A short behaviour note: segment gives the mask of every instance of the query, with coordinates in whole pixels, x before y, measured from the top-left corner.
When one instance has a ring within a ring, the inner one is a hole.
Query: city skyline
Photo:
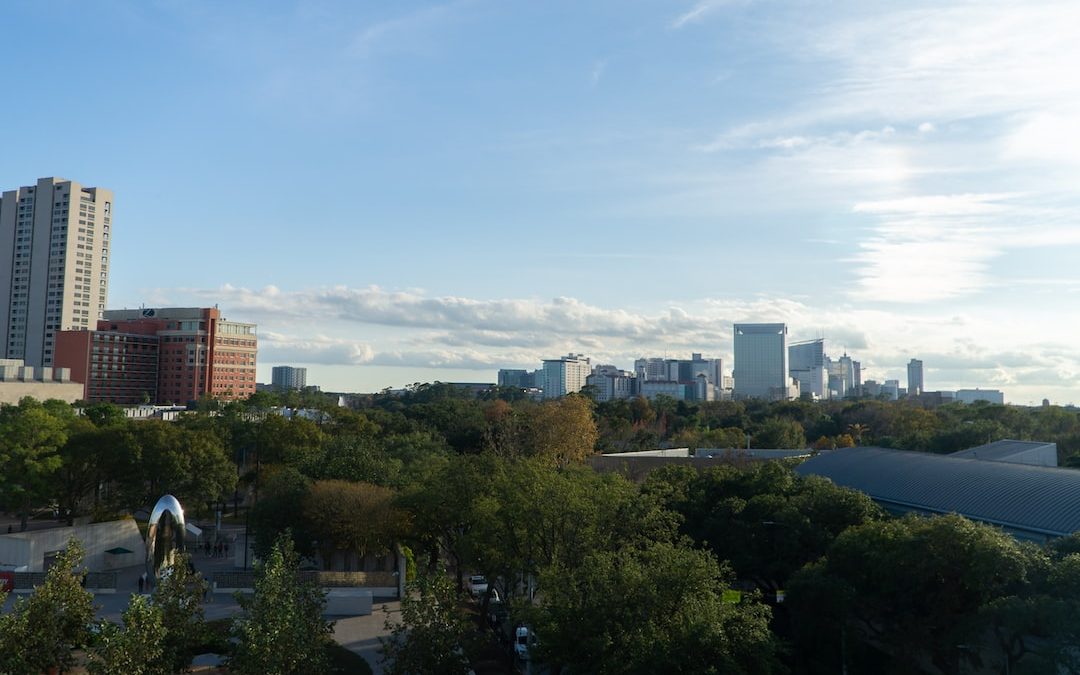
[[[743,322],[786,322],[792,343],[825,335],[834,356],[845,350],[862,360],[863,380],[905,379],[910,359],[923,360],[928,389],[997,388],[1014,403],[1080,403],[1080,354],[1071,337],[1080,324],[1067,310],[1080,285],[1071,265],[1080,247],[1077,125],[1080,103],[1068,66],[1080,61],[1080,8],[1066,3],[814,3],[716,2],[511,5],[481,1],[368,6],[329,1],[257,3],[115,3],[55,11],[36,2],[14,2],[6,9],[14,30],[0,48],[21,101],[0,114],[10,134],[0,185],[6,191],[52,175],[114,191],[118,228],[110,250],[108,309],[218,305],[230,318],[259,324],[259,382],[269,382],[273,365],[299,364],[326,390],[372,391],[419,381],[495,381],[495,372],[575,352],[626,368],[640,357],[702,352],[732,363],[731,326]],[[78,63],[77,84],[58,88],[39,73],[68,71]]]

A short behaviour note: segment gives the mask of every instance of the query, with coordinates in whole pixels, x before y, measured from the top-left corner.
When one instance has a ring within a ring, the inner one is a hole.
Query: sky
[[[571,351],[628,369],[641,356],[721,357],[730,373],[733,322],[785,321],[793,340],[825,337],[832,357],[847,352],[863,363],[863,379],[905,379],[908,359],[923,359],[927,389],[998,388],[1013,403],[1080,403],[1080,193],[1080,3],[1062,2],[671,0],[376,2],[341,0],[227,2],[192,0],[7,0],[3,11],[0,188],[9,189],[56,175],[115,191],[109,308],[218,305],[228,319],[259,324],[259,381],[269,381],[272,365],[307,366],[309,382],[329,390],[362,392],[426,381],[494,381],[497,368],[528,368]]]

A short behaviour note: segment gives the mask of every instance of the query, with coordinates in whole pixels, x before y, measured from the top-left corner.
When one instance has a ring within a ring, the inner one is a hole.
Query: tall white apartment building
[[[93,330],[107,303],[109,258],[113,196],[111,190],[89,187],[57,177],[40,178],[36,184],[0,193],[0,358],[21,359],[31,367],[52,367],[57,330]]]
[[[581,390],[587,384],[586,379],[591,373],[591,367],[590,360],[582,355],[572,353],[564,357],[543,361],[543,399],[558,398]]]
[[[734,324],[734,395],[738,398],[757,398],[769,400],[787,400],[798,394],[797,385],[793,386],[789,371],[789,357],[787,345],[788,328],[782,323],[752,324]]]

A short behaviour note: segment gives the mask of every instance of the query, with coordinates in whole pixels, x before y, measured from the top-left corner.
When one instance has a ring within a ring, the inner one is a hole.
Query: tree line
[[[645,449],[661,444],[713,447],[744,445],[804,447],[807,438],[945,452],[1006,436],[1056,441],[1067,459],[1074,450],[1078,424],[1075,410],[981,405],[926,410],[908,402],[682,402],[638,399],[597,404],[583,395],[536,403],[511,390],[473,396],[447,385],[418,385],[400,396],[374,395],[350,410],[310,397],[311,415],[288,418],[269,411],[282,400],[262,394],[240,403],[209,402],[174,423],[128,420],[112,406],[89,406],[81,417],[53,401],[0,408],[0,423],[20,433],[0,435],[0,463],[31,460],[39,465],[35,481],[0,474],[5,504],[26,511],[54,500],[69,514],[137,508],[167,489],[198,508],[220,507],[233,496],[246,505],[260,556],[268,558],[283,535],[299,554],[328,560],[334,551],[386,552],[402,544],[418,569],[416,605],[405,613],[415,623],[386,650],[403,658],[389,672],[424,672],[433,663],[454,663],[451,653],[431,653],[430,645],[468,645],[469,624],[457,613],[464,574],[483,573],[493,584],[479,601],[485,614],[496,591],[515,623],[528,624],[540,638],[535,653],[556,672],[643,673],[660,669],[727,673],[836,672],[845,663],[868,672],[911,669],[945,673],[996,654],[1016,672],[1069,667],[1080,618],[1080,547],[1070,538],[1046,547],[1022,544],[993,528],[954,517],[891,519],[865,496],[816,477],[800,477],[785,463],[656,470],[641,483],[591,470],[583,461],[599,450]],[[452,627],[449,639],[410,643],[409,638]]]

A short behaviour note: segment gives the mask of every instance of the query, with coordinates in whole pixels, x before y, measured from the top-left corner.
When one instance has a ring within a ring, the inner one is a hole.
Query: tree
[[[289,536],[281,536],[265,561],[256,564],[255,593],[249,597],[238,594],[237,598],[245,614],[233,620],[232,631],[237,642],[229,663],[230,671],[244,675],[299,675],[306,673],[326,672],[326,651],[333,625],[322,618],[326,594],[313,582],[301,580],[298,573],[299,558]]]
[[[31,506],[44,500],[53,488],[52,478],[62,465],[59,451],[67,439],[64,421],[51,414],[45,406],[31,398],[25,396],[17,406],[0,405],[0,504],[11,510],[18,510],[21,516],[20,530],[25,531]]]
[[[94,618],[93,595],[82,587],[82,574],[79,569],[84,556],[84,550],[79,540],[72,538],[50,568],[42,585],[30,596],[18,599],[10,612],[0,616],[0,673],[39,673],[58,667],[62,672],[75,664],[72,649],[86,645],[89,638],[88,626]]]
[[[751,434],[752,445],[756,448],[790,448],[799,449],[807,447],[807,443],[803,428],[798,422],[787,418],[779,417],[770,417],[761,426],[756,433]]]
[[[140,595],[133,595],[122,616],[123,627],[106,622],[101,625],[101,633],[92,641],[89,651],[88,670],[96,675],[169,675],[174,672],[165,662],[163,645],[165,631],[161,608]]]
[[[205,629],[201,601],[209,585],[194,569],[187,554],[182,554],[162,573],[152,593],[153,604],[161,610],[161,618],[164,634],[162,642],[162,663],[167,672],[180,672],[187,669],[194,655],[194,649],[202,639]]]
[[[465,675],[471,671],[466,653],[476,639],[475,630],[462,608],[463,598],[442,569],[432,574],[421,574],[416,581],[408,586],[400,606],[400,622],[392,622],[388,614],[384,629],[391,631],[390,637],[382,639],[384,671],[390,675]]]
[[[391,489],[367,483],[330,480],[315,482],[305,500],[304,513],[310,534],[317,539],[324,566],[329,567],[334,550],[355,551],[362,557],[369,551],[389,551],[405,532],[407,521],[405,513],[394,505],[395,494]]]
[[[250,509],[250,523],[255,535],[254,551],[257,557],[262,558],[269,554],[276,540],[286,531],[290,533],[297,551],[302,556],[313,555],[312,541],[316,538],[308,532],[304,511],[305,502],[311,490],[311,481],[293,467],[284,467],[274,472],[266,482],[259,499]]]
[[[542,457],[558,466],[565,466],[572,462],[580,462],[594,452],[598,436],[597,428],[593,418],[591,401],[583,396],[572,395],[526,408],[527,419],[522,428],[523,434],[518,444],[528,456]]]
[[[565,666],[573,670],[604,675],[667,672],[690,673],[769,673],[778,671],[777,644],[769,630],[770,608],[751,598],[738,604],[723,603],[722,594],[733,575],[721,568],[709,553],[669,543],[651,543],[642,548],[632,547],[591,553],[583,565],[572,568],[556,565],[541,573],[541,584],[545,589],[543,603],[528,614],[539,641],[535,648],[544,662],[552,665],[557,674]]]
[[[953,515],[928,518],[912,516],[894,520],[873,521],[847,529],[832,543],[825,558],[796,575],[789,587],[789,601],[795,624],[827,621],[831,616],[834,626],[848,625],[855,633],[883,646],[890,654],[916,668],[921,660],[931,661],[942,673],[959,673],[962,661],[970,657],[956,646],[984,640],[987,626],[978,619],[979,610],[997,599],[1017,594],[1026,583],[1031,561],[1024,548],[1008,535],[995,528]]]

